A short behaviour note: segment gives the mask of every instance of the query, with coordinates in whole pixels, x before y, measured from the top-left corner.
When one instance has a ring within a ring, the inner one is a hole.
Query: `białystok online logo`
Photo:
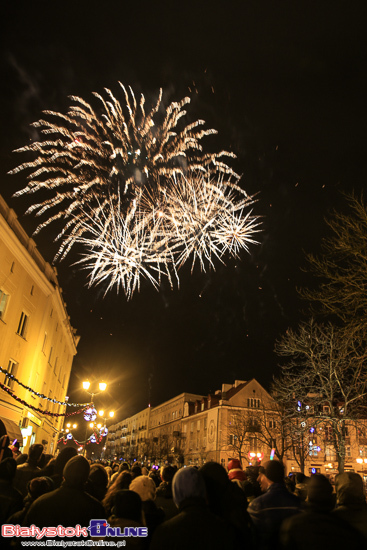
[[[18,525],[4,524],[1,527],[1,536],[8,538],[12,537],[23,538],[34,538],[39,540],[45,537],[67,537],[65,538],[77,537],[148,537],[148,528],[144,527],[112,527],[107,523],[106,519],[95,519],[90,521],[89,527],[81,527],[79,524],[74,527],[65,527],[60,525],[56,527],[48,527],[40,528],[34,525],[27,527],[23,527]]]

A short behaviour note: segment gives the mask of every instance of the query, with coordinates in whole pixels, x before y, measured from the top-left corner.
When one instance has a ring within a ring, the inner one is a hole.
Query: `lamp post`
[[[104,430],[106,433],[107,425],[107,416],[105,416],[105,411],[103,410],[99,410],[98,415],[103,418],[104,424]],[[108,414],[108,417],[112,419],[114,416],[114,411],[110,411]],[[108,434],[107,432],[106,437]],[[105,446],[104,450],[106,448]]]
[[[91,396],[90,405],[91,405],[91,409],[93,412],[94,404],[94,397],[100,393],[106,390],[107,386],[108,385],[104,382],[99,382],[98,386],[100,391],[96,392],[90,392],[88,391],[90,387],[90,382],[88,381],[83,381],[82,385],[84,390]],[[88,424],[87,422],[85,434],[85,439],[83,455],[86,457],[87,454],[86,450],[87,438],[88,428]],[[94,424],[92,424],[93,428]]]

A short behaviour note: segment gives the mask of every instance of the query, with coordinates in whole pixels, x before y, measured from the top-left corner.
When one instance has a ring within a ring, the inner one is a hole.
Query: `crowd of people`
[[[119,533],[133,532],[140,533],[139,528],[147,528],[143,537],[127,536],[125,546],[140,550],[222,549],[265,550],[300,550],[314,548],[327,548],[349,550],[367,548],[367,506],[362,478],[354,472],[341,473],[336,479],[334,487],[325,475],[315,474],[308,477],[300,473],[285,477],[284,465],[275,459],[260,466],[250,466],[243,470],[239,460],[232,459],[226,468],[215,462],[208,462],[199,468],[192,466],[179,468],[168,464],[159,469],[148,468],[136,462],[132,465],[126,462],[90,462],[71,447],[64,447],[56,457],[45,454],[41,444],[33,444],[26,455],[11,447],[7,435],[0,438],[0,525],[17,525],[25,527],[88,527],[92,520],[106,521],[102,525],[120,529]],[[2,537],[1,548],[19,550],[22,546],[19,537]],[[99,542],[115,540],[103,531],[97,537],[87,534]]]

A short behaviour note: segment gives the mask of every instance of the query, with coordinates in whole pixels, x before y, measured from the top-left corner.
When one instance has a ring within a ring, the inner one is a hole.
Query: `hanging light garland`
[[[11,389],[4,385],[5,384],[0,383],[0,388],[7,392],[11,397],[22,404],[28,408],[36,411],[42,413],[40,414],[46,415],[52,417],[67,417],[76,415],[81,413],[85,411],[87,407],[70,413],[54,413],[50,411],[47,411],[35,406],[30,404],[23,400],[13,393]]]
[[[83,441],[81,442],[75,439],[71,432],[66,435],[66,437],[62,437],[57,441],[58,445],[61,441],[65,446],[69,441],[73,440],[77,445],[82,446],[87,445],[93,443],[99,444],[102,440],[104,436],[102,432],[103,432],[103,428],[99,431],[99,435],[95,432],[87,439],[89,440]]]
[[[76,407],[84,407],[90,404],[88,403],[76,403],[62,402],[55,399],[52,399],[38,392],[27,386],[20,381],[12,374],[7,371],[0,366],[0,372],[4,373],[7,378],[15,382],[24,388],[28,391],[42,399],[46,399],[48,401],[56,404],[69,406]]]

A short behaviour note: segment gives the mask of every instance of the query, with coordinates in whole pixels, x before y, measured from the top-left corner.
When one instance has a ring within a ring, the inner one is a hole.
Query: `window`
[[[18,363],[10,359],[8,363],[8,367],[7,370],[9,374],[15,376],[16,374],[17,367]],[[5,375],[4,384],[6,386],[10,388],[13,388],[14,384],[14,380]]]
[[[203,401],[201,404],[201,411],[205,411],[204,410],[205,403]]]
[[[18,327],[17,332],[17,334],[24,338],[26,337],[26,335],[28,323],[29,318],[27,314],[23,312],[22,311],[20,318]]]
[[[200,420],[198,420],[197,423],[197,431],[200,431]]]
[[[53,347],[51,347],[50,350],[48,361],[48,362],[51,366],[52,357],[53,353]]]
[[[254,398],[248,398],[247,401],[248,407],[251,408],[260,408],[260,399]]]
[[[34,293],[34,285],[32,285],[30,293],[32,297]]]
[[[204,424],[204,430],[208,429],[207,428],[207,418],[204,418],[204,422],[203,420]]]
[[[7,304],[9,296],[4,291],[0,290],[0,319],[3,319],[4,317]]]
[[[191,422],[190,429],[191,434],[194,430],[194,422]]]
[[[276,427],[276,421],[274,420],[269,420],[269,428],[271,429],[275,429]]]

